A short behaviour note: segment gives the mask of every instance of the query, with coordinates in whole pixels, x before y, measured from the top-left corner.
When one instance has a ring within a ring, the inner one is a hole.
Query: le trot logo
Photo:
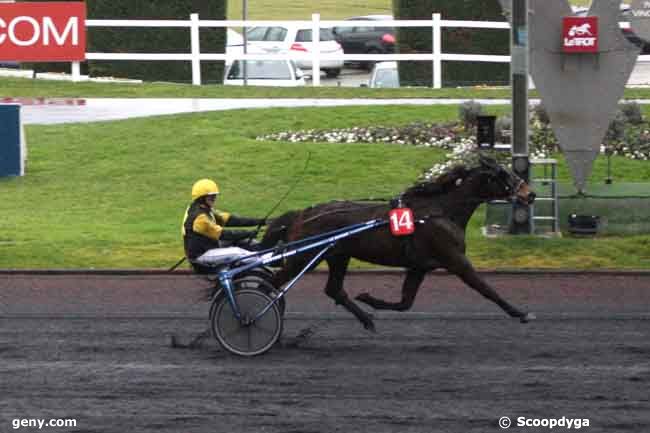
[[[86,6],[84,2],[27,2],[25,3],[0,3],[0,60],[21,61],[80,61],[85,59],[86,43],[85,25],[86,13]]]
[[[563,51],[566,53],[594,53],[598,52],[598,17],[564,17],[563,22]]]

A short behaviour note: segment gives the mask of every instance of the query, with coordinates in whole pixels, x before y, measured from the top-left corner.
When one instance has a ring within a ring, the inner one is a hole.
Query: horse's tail
[[[275,247],[279,242],[288,242],[288,231],[294,222],[296,218],[300,213],[300,211],[289,211],[274,219],[270,225],[268,226],[261,242],[261,246],[263,249]]]

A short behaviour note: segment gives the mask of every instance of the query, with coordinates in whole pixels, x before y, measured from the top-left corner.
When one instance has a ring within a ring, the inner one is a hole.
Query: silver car
[[[224,85],[235,85],[242,86],[244,83],[244,61],[246,66],[246,70],[247,84],[253,86],[267,86],[286,87],[305,86],[305,81],[303,72],[296,66],[295,62],[288,60],[235,60],[227,66],[224,79]]]
[[[372,88],[396,88],[400,87],[399,82],[399,76],[397,62],[393,61],[386,62],[380,62],[375,64],[371,74],[369,85]]]

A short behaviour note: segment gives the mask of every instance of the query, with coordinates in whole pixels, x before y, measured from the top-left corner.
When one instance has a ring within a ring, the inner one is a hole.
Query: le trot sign
[[[85,59],[86,43],[85,25],[86,13],[86,6],[84,2],[24,2],[22,3],[0,3],[0,60],[17,61],[80,61]]]
[[[598,53],[598,17],[594,16],[589,16],[585,17],[563,17],[563,32],[562,36],[563,42],[563,52],[568,53]]]

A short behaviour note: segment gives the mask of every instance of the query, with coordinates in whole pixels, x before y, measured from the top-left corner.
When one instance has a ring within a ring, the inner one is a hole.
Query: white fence
[[[320,54],[319,38],[314,38],[311,53],[299,52],[291,52],[267,54],[238,54],[235,58],[254,60],[277,59],[312,60],[312,86],[320,86],[320,60],[366,61],[430,61],[433,65],[433,88],[442,88],[441,61],[461,61],[510,63],[510,56],[459,54],[449,54],[441,52],[441,36],[442,28],[454,27],[494,29],[510,29],[508,22],[457,21],[440,19],[442,15],[435,13],[430,20],[390,20],[371,22],[380,27],[430,27],[432,32],[433,53],[408,54]],[[202,85],[200,61],[225,61],[233,57],[225,53],[202,53],[200,49],[199,36],[200,28],[274,26],[287,24],[310,27],[314,36],[319,34],[319,28],[369,26],[370,21],[320,21],[320,14],[312,14],[312,21],[269,21],[199,20],[198,14],[190,14],[190,20],[86,20],[86,27],[161,27],[190,28],[191,52],[186,54],[110,53],[86,53],[86,60],[189,61],[192,65],[192,84]],[[72,69],[73,81],[80,81],[80,63],[73,63]]]
[[[320,60],[368,61],[431,61],[433,67],[432,80],[434,88],[442,88],[442,61],[510,63],[510,55],[483,55],[443,53],[441,46],[441,34],[443,28],[510,29],[508,22],[442,20],[440,13],[434,13],[431,20],[405,20],[357,21],[350,20],[340,21],[320,21],[320,14],[312,14],[312,21],[199,20],[198,14],[191,14],[189,20],[86,20],[86,27],[115,27],[190,28],[191,53],[185,54],[107,53],[86,53],[86,60],[189,61],[192,65],[192,83],[197,86],[202,84],[200,62],[205,61],[226,61],[234,57],[226,53],[201,53],[199,35],[200,29],[208,28],[233,27],[276,26],[286,24],[308,27],[312,29],[312,35],[319,35],[319,28],[367,26],[371,23],[381,27],[430,27],[432,32],[432,53],[408,54],[320,54],[319,38],[314,38],[311,53],[299,52],[290,52],[267,54],[237,54],[236,58],[241,59],[258,60],[275,59],[312,60],[312,86],[320,86]],[[80,81],[80,63],[73,63],[72,68],[73,81]],[[640,56],[639,61],[650,60],[650,56]],[[629,27],[629,23],[621,23],[621,27]]]

